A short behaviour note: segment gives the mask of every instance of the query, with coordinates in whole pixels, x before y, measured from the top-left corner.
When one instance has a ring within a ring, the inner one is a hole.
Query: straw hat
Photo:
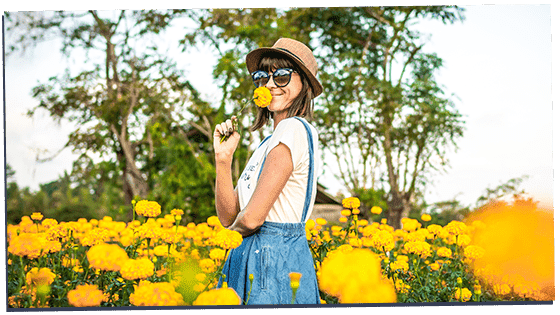
[[[304,44],[295,40],[287,38],[281,38],[271,47],[265,47],[256,49],[250,52],[246,57],[246,61],[247,67],[250,73],[258,70],[257,67],[264,53],[273,52],[282,54],[290,59],[304,71],[306,76],[310,81],[314,97],[316,97],[322,93],[323,89],[321,83],[317,80],[316,75],[318,70],[318,66],[315,58],[311,50]]]

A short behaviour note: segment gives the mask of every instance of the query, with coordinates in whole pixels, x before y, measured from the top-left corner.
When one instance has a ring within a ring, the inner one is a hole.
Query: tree
[[[205,163],[203,156],[208,152],[209,144],[191,142],[187,130],[197,129],[207,136],[212,124],[206,117],[215,113],[198,98],[198,93],[184,77],[173,61],[159,50],[157,40],[175,19],[190,15],[188,10],[150,11],[72,12],[63,11],[39,13],[23,12],[7,14],[8,25],[7,29],[10,34],[21,34],[10,47],[9,51],[28,48],[42,39],[57,37],[63,40],[62,51],[68,56],[84,52],[87,63],[78,72],[67,69],[64,75],[55,77],[33,89],[33,96],[39,100],[39,105],[30,111],[28,115],[33,115],[39,110],[45,110],[58,121],[63,119],[75,123],[76,127],[65,146],[80,154],[81,166],[76,165],[75,180],[97,181],[97,184],[81,182],[90,191],[98,191],[106,182],[111,181],[121,187],[123,199],[117,205],[129,205],[133,198],[147,198],[157,184],[155,180],[165,167],[155,156],[157,149],[174,136],[187,144],[193,163]],[[92,164],[92,158],[101,158],[104,162],[97,165]],[[205,178],[213,182],[212,173],[207,171]]]
[[[421,19],[429,18],[451,23],[461,18],[461,10],[453,7],[432,6],[428,7],[381,7],[322,9],[317,12],[307,11],[315,17],[314,25],[318,30],[315,49],[322,65],[321,80],[325,88],[325,95],[319,104],[317,113],[322,145],[338,160],[338,172],[349,192],[356,195],[360,190],[376,187],[387,187],[388,223],[396,228],[400,226],[400,219],[410,213],[412,202],[421,198],[422,189],[427,183],[427,176],[431,171],[439,170],[446,165],[445,154],[447,148],[455,146],[455,140],[462,135],[463,128],[460,114],[453,107],[453,103],[445,97],[444,92],[435,81],[434,74],[442,65],[442,60],[434,53],[430,54],[422,51],[423,42],[420,34],[412,26]]]

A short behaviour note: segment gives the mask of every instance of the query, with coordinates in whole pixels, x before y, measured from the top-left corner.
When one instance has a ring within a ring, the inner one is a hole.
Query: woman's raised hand
[[[236,124],[234,124],[234,120],[236,123],[236,116],[233,116],[231,120],[230,119],[215,126],[213,144],[216,157],[216,162],[223,161],[231,161],[234,153],[239,141],[240,137],[239,133],[237,131]],[[225,138],[222,142],[222,139],[225,135]]]

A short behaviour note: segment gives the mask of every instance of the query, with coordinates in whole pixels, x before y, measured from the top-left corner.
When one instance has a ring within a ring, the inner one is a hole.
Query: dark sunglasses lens
[[[252,76],[254,84],[257,87],[265,86],[268,81],[269,78],[268,73],[267,73],[263,71],[256,71]]]
[[[275,71],[273,75],[274,81],[279,87],[282,87],[288,85],[290,81],[291,77],[291,72],[287,70],[283,69],[278,69],[280,70]]]

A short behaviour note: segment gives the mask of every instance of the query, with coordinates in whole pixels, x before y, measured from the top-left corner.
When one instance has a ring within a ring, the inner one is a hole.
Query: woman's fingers
[[[217,125],[216,126],[215,130],[221,135],[224,136],[228,136],[232,134],[236,130],[235,125],[230,118],[228,120]],[[231,118],[234,119],[235,119],[235,117]]]

